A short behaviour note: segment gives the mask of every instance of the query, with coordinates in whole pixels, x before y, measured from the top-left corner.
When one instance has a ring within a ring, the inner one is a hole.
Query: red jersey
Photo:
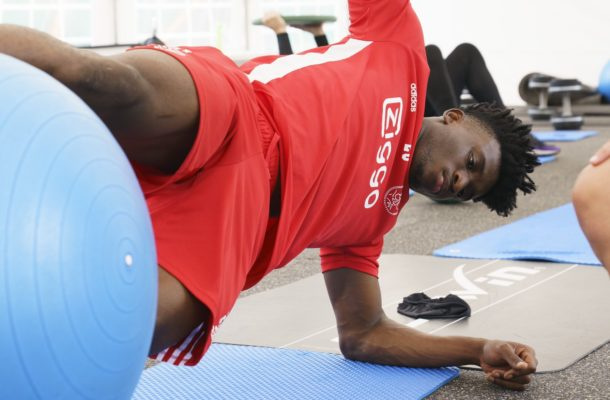
[[[351,34],[337,44],[286,57],[266,57],[253,60],[239,70],[231,60],[213,48],[149,46],[145,48],[164,52],[179,61],[191,73],[199,100],[200,124],[194,145],[180,168],[170,177],[135,166],[149,206],[154,229],[159,264],[176,278],[210,310],[211,317],[186,338],[158,354],[158,359],[184,365],[195,365],[209,346],[213,332],[231,310],[241,290],[258,282],[266,273],[287,263],[307,247],[320,247],[323,271],[348,267],[376,276],[384,235],[396,224],[397,215],[408,199],[408,179],[412,156],[423,117],[428,69],[420,24],[407,0],[349,0]],[[281,213],[279,219],[268,219],[271,187],[277,174],[278,151],[281,182]]]
[[[248,74],[260,104],[280,136],[280,158],[282,194],[281,214],[273,247],[266,250],[248,276],[247,287],[253,285],[272,269],[285,265],[307,247],[320,247],[323,271],[344,267],[348,267],[376,276],[384,236],[396,223],[397,215],[408,199],[408,177],[412,156],[423,118],[427,79],[429,73],[420,23],[409,2],[404,0],[350,0],[349,7],[351,24],[350,35],[336,44],[288,56],[261,57],[244,64],[241,69]]]

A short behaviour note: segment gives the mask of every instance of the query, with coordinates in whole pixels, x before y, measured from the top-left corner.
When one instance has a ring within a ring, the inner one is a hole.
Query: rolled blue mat
[[[594,136],[598,134],[598,131],[588,130],[559,130],[557,131],[536,131],[531,133],[537,138],[542,141],[548,141],[552,142],[561,141],[576,141],[584,139],[588,137]]]
[[[220,344],[213,344],[201,362],[196,367],[179,367],[167,364],[161,364],[145,370],[133,396],[133,400],[174,400],[219,399],[242,400],[329,399],[337,400],[374,399],[422,399],[459,375],[458,368],[413,368],[386,366],[347,360],[336,354],[311,352],[299,350]]]
[[[533,260],[594,265],[601,265],[581,230],[572,203],[535,214],[517,221],[474,236],[462,241],[435,250],[432,254],[437,256],[467,258]]]

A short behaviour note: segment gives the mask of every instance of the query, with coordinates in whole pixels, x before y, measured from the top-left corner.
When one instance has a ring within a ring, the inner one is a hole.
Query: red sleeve
[[[383,238],[370,244],[344,247],[324,247],[320,249],[322,272],[326,272],[332,270],[342,268],[350,268],[373,276],[378,278],[378,261],[383,245]]]
[[[380,41],[392,41],[407,45],[411,42],[416,43],[421,40],[423,42],[420,24],[412,8],[409,0],[349,0],[350,27],[350,35],[357,39]]]

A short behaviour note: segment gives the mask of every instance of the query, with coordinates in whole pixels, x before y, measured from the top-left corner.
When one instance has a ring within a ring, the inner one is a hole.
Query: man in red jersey
[[[420,24],[408,0],[349,0],[350,34],[339,43],[286,57],[262,57],[239,68],[219,51],[208,47],[169,47],[154,45],[137,48],[117,56],[105,57],[73,48],[37,31],[13,26],[0,26],[0,50],[46,71],[73,90],[101,117],[131,160],[147,200],[155,232],[159,269],[159,303],[151,353],[159,360],[193,366],[203,357],[214,331],[230,311],[240,291],[255,284],[270,271],[285,265],[306,247],[319,247],[326,284],[337,319],[341,350],[347,358],[385,364],[429,367],[478,363],[491,381],[512,389],[524,389],[537,365],[533,349],[518,343],[463,337],[437,337],[414,330],[387,319],[381,307],[377,272],[384,236],[394,225],[411,188],[434,199],[480,200],[502,216],[514,209],[518,189],[527,194],[536,189],[528,175],[537,163],[526,138],[530,129],[505,109],[486,104],[447,110],[442,117],[423,118],[428,70]]]

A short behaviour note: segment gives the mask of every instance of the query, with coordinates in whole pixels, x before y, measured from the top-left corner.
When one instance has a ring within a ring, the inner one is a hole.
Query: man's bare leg
[[[182,64],[169,55],[153,50],[137,50],[113,56],[102,56],[91,51],[78,49],[37,30],[14,25],[0,24],[0,53],[7,54],[30,64],[48,73],[68,87],[90,106],[105,123],[131,160],[166,173],[172,173],[177,169],[188,153],[196,136],[199,118],[199,101],[191,76]]]
[[[159,282],[157,316],[153,338],[149,354],[153,355],[173,345],[187,336],[200,324],[208,320],[210,314],[209,310],[190,293],[179,281],[160,266],[158,267],[159,278]]]

